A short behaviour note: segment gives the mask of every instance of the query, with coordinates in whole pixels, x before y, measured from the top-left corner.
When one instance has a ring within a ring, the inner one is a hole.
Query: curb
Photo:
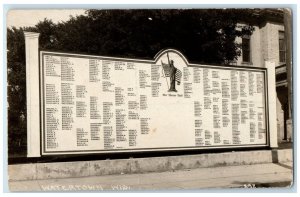
[[[136,173],[159,172],[188,169],[192,169],[210,167],[241,165],[248,165],[266,163],[281,163],[293,161],[292,149],[283,149],[279,150],[270,150],[234,152],[220,153],[177,156],[160,157],[138,158],[107,160],[84,161],[72,162],[42,163],[8,165],[9,181],[34,180],[64,178],[70,178],[107,175],[120,174],[132,174]]]

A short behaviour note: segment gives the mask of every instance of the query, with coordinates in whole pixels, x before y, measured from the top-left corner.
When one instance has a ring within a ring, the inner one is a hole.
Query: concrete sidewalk
[[[273,163],[250,165],[246,165],[219,167],[201,168],[196,169],[164,172],[156,173],[134,174],[127,174],[100,176],[85,177],[79,178],[54,179],[42,180],[16,181],[9,181],[9,185],[10,191],[46,191],[50,192],[57,191],[80,191],[123,190],[137,190],[141,191],[150,190],[176,190],[193,189],[216,188],[233,188],[256,187],[280,187],[289,188],[293,179],[292,162],[286,163]]]

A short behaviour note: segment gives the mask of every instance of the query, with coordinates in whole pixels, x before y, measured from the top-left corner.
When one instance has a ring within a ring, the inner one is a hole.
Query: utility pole
[[[287,126],[287,138],[288,140],[292,140],[293,130],[293,123],[292,119],[293,115],[293,86],[292,73],[293,69],[292,62],[292,14],[291,9],[287,8],[283,8],[284,16],[284,22],[286,49],[286,67],[287,77],[288,97],[288,116],[286,124]]]

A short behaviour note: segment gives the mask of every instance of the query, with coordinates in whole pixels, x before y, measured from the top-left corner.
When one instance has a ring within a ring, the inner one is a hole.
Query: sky
[[[50,19],[55,23],[62,21],[67,21],[70,17],[70,15],[74,16],[83,14],[84,15],[85,10],[81,9],[51,9],[53,10],[46,9],[42,10],[42,9],[37,10],[33,10],[27,9],[29,10],[10,10],[7,15],[7,27],[11,27],[14,26],[18,28],[20,27],[27,26],[32,26],[36,25],[39,21],[43,21],[44,19],[45,18]]]

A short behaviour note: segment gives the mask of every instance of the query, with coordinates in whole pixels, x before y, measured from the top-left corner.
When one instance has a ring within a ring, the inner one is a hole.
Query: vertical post
[[[27,157],[40,157],[40,107],[39,76],[39,33],[29,32],[24,32],[25,38],[26,62],[26,87],[27,109]]]
[[[288,140],[292,140],[292,114],[292,104],[293,100],[292,99],[293,95],[292,90],[292,45],[292,24],[291,11],[289,8],[285,8],[284,11],[284,27],[285,31],[286,51],[286,62],[288,91],[288,115],[286,123],[287,125],[287,138]]]
[[[269,137],[270,147],[272,148],[276,148],[278,147],[277,134],[277,122],[276,103],[277,96],[276,93],[276,88],[275,69],[275,62],[266,61],[265,64],[266,69],[267,67],[267,71],[268,99],[268,106],[269,126]]]

